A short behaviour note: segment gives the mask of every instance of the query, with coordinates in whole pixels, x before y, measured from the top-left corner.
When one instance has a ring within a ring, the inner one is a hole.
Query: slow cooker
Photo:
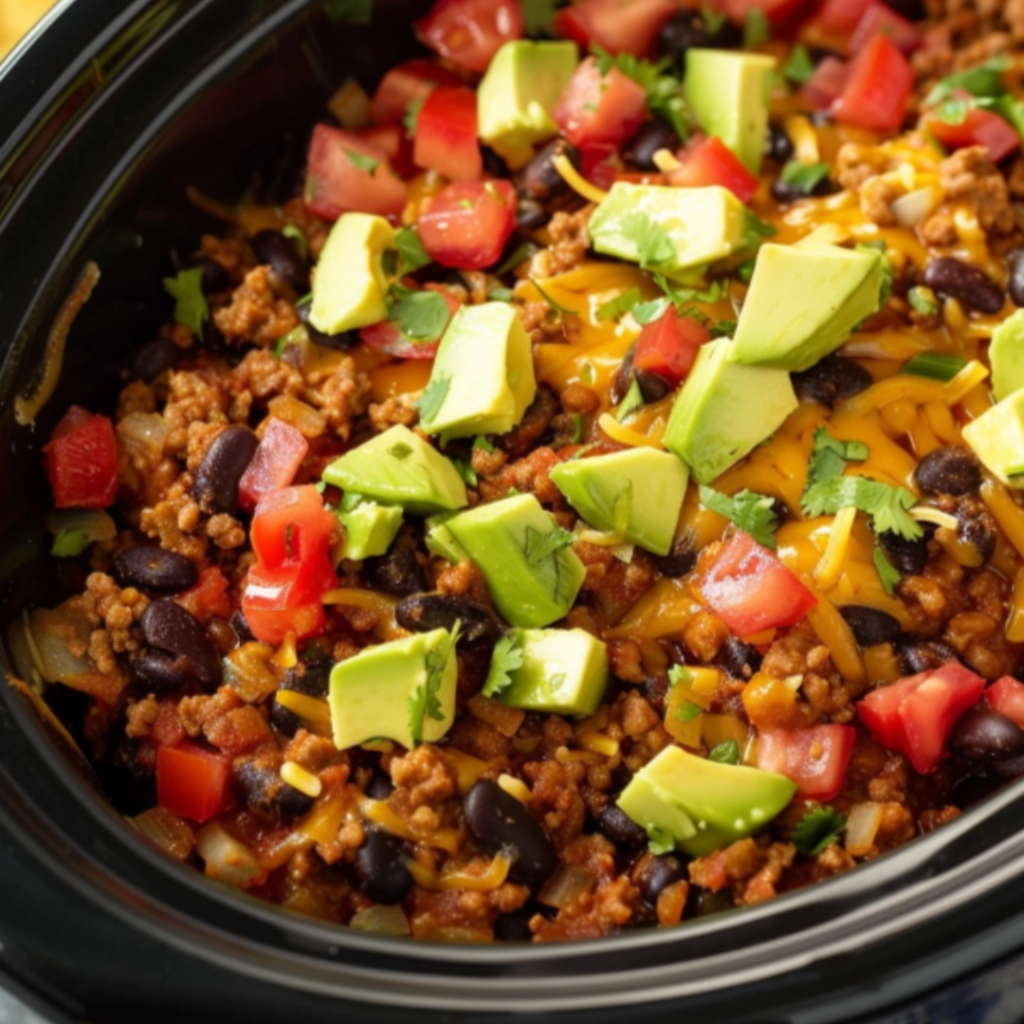
[[[483,1022],[511,1021],[664,1022],[1014,1022],[1024,1018],[1024,788],[1015,784],[942,829],[856,871],[757,908],[701,919],[673,930],[627,932],[601,941],[547,947],[414,944],[329,926],[257,902],[162,857],[120,819],[95,775],[18,690],[0,684],[0,983],[53,1021],[128,1022],[216,1021]],[[0,619],[44,598],[56,570],[44,557],[42,522],[45,492],[39,449],[60,411],[73,400],[97,409],[112,406],[124,353],[153,336],[161,318],[160,282],[177,252],[214,223],[186,196],[190,187],[215,200],[233,202],[258,166],[294,170],[296,146],[330,92],[351,74],[371,89],[388,65],[416,51],[409,24],[424,5],[417,0],[376,0],[375,5],[335,0],[64,0],[0,69],[0,475]],[[48,325],[87,260],[97,262],[103,278],[71,333],[58,389],[33,431],[15,424],[13,401],[39,371]]]

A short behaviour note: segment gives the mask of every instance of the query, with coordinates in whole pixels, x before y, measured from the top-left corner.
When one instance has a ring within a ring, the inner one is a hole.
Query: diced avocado
[[[531,343],[514,306],[504,302],[489,302],[478,305],[463,306],[453,318],[440,344],[428,384],[420,404],[422,429],[429,434],[443,434],[445,438],[506,433],[519,423],[536,393]]]
[[[337,515],[345,531],[344,558],[355,561],[386,554],[402,523],[402,508],[385,506],[372,502],[363,501],[348,510],[343,506]]]
[[[518,40],[504,43],[493,58],[477,91],[478,134],[481,139],[503,157],[512,169],[520,167],[531,159],[533,145],[554,136],[559,130],[552,116],[559,98],[579,62],[576,43],[565,41],[548,41],[534,42]]]
[[[685,461],[700,484],[710,483],[774,433],[798,404],[788,373],[774,368],[747,366],[730,361],[732,342],[723,338],[702,346],[689,377],[675,401],[663,439],[665,446]]]
[[[1020,309],[1002,323],[993,334],[988,354],[992,375],[992,387],[995,398],[1000,401],[1006,398],[1014,392],[1024,387],[1024,309]]]
[[[603,701],[609,678],[609,667],[605,644],[582,629],[560,629],[542,630],[524,629],[517,632],[518,645],[522,655],[522,666],[509,672],[511,683],[498,693],[498,699],[507,706],[532,711],[569,715],[586,716],[594,713]]]
[[[1024,387],[999,402],[963,428],[962,436],[988,470],[1008,486],[1024,490]]]
[[[345,213],[336,222],[329,234],[316,267],[309,320],[315,328],[326,334],[332,335],[374,324],[386,319],[388,315],[386,300],[388,285],[382,266],[382,256],[385,250],[395,246],[395,237],[392,226],[381,216],[357,213]]]
[[[720,186],[681,188],[616,182],[592,215],[588,228],[593,248],[599,252],[637,263],[646,268],[683,281],[694,281],[708,264],[749,247],[750,214],[732,192]]]
[[[769,102],[776,60],[769,56],[725,50],[690,48],[686,55],[685,92],[698,123],[708,136],[718,136],[753,174],[759,173],[768,124]]]
[[[409,749],[421,741],[435,742],[444,736],[454,720],[457,677],[458,671],[454,636],[444,628],[366,648],[356,655],[334,666],[330,679],[329,701],[335,745],[340,749],[348,749],[372,739],[391,739]]]
[[[511,625],[529,628],[542,628],[565,616],[572,606],[586,574],[584,565],[568,545],[572,536],[559,528],[533,495],[523,494],[476,507],[449,520],[446,527],[485,576],[492,599],[499,612]]]
[[[425,516],[436,512],[464,508],[468,501],[465,487],[454,465],[423,439],[404,426],[397,425],[336,459],[322,474],[325,481],[348,492],[354,492],[384,505],[399,505],[410,515]]]
[[[447,522],[458,513],[454,512],[442,512],[429,517],[425,521],[425,544],[429,551],[446,559],[454,565],[470,557],[456,540],[447,526]]]
[[[785,246],[768,243],[761,247],[733,340],[731,358],[737,362],[766,366],[797,372],[808,369],[843,344],[857,325],[878,310],[883,270],[881,254],[872,249],[852,250],[829,245]]]
[[[636,774],[619,798],[618,805],[631,819],[649,831],[654,828],[665,830],[675,838],[678,846],[690,856],[705,856],[761,829],[787,806],[797,791],[797,785],[784,776],[749,767],[723,764],[690,754],[675,745],[662,751]],[[688,835],[688,825],[695,830]]]
[[[561,463],[551,470],[550,477],[575,510],[595,528],[613,533],[658,555],[667,555],[671,548],[688,481],[688,472],[684,464],[674,455],[649,448],[639,448]]]

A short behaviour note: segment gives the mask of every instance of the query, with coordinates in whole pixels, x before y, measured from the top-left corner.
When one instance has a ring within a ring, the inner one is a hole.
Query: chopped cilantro
[[[711,326],[710,331],[712,338],[733,337],[737,327],[737,321],[733,320],[720,320]]]
[[[704,713],[704,709],[699,705],[692,701],[686,700],[675,710],[675,717],[677,721],[684,723],[690,723]]]
[[[631,384],[624,398],[616,409],[614,414],[617,421],[621,423],[643,407],[644,401],[637,378],[634,376]]]
[[[747,251],[756,252],[764,240],[775,236],[778,232],[775,228],[763,221],[754,214],[748,210],[745,219],[745,229],[742,247]]]
[[[308,257],[309,249],[307,236],[300,228],[293,224],[286,224],[282,229],[281,233],[285,237],[293,240],[300,255],[304,260]]]
[[[51,550],[51,554],[57,557],[74,557],[82,553],[90,545],[90,539],[87,533],[81,530],[65,528],[60,529],[56,535]]]
[[[436,721],[443,721],[444,717],[438,695],[447,663],[457,643],[461,622],[457,620],[452,632],[440,642],[436,648],[427,654],[425,661],[427,680],[417,688],[416,692],[407,698],[407,707],[410,731],[413,741],[417,744],[422,741],[423,726],[427,716]]]
[[[354,166],[358,169],[368,172],[371,178],[375,176],[380,161],[374,158],[366,156],[354,150],[342,147],[344,152]]]
[[[743,48],[750,48],[762,45],[770,40],[771,36],[769,22],[764,12],[759,8],[751,8],[747,13],[744,20],[743,37]]]
[[[934,293],[931,289],[919,286],[908,289],[907,299],[913,309],[921,315],[936,315],[939,311],[939,307]]]
[[[559,316],[572,315],[578,315],[577,311],[566,308],[557,303],[544,289],[536,279],[532,278],[529,279],[543,299]]]
[[[678,255],[674,244],[665,229],[643,210],[632,210],[622,217],[620,223],[620,232],[625,239],[633,244],[636,250],[638,263],[645,269],[653,269],[673,262]]]
[[[718,301],[726,294],[728,286],[726,279],[715,279],[704,290],[679,286],[669,281],[661,274],[654,274],[655,280],[668,298],[675,305],[677,312],[681,315],[686,312],[685,306],[690,303],[695,302],[713,303]]]
[[[481,435],[475,438],[472,447],[476,449],[482,450],[489,454],[493,454],[495,450],[494,446],[485,436]]]
[[[979,107],[996,113],[1014,127],[1018,133],[1024,139],[1024,102],[1019,97],[1007,94],[993,99],[980,99],[976,102]]]
[[[925,98],[923,105],[927,107],[933,106],[947,99],[959,90],[964,90],[976,97],[998,97],[1006,92],[1002,73],[1010,67],[1010,61],[1007,55],[1000,55],[990,59],[979,65],[943,78],[935,85]]]
[[[863,477],[844,477],[826,480],[813,486],[803,495],[803,513],[810,517],[836,513],[851,506],[872,516],[872,528],[877,532],[891,531],[908,540],[914,540],[924,535],[921,526],[907,514],[916,502],[915,496],[905,488],[890,485]]]
[[[952,126],[958,126],[964,123],[973,105],[970,101],[962,98],[952,98],[941,103],[931,111],[932,115],[945,124]]]
[[[459,206],[464,209],[469,210],[473,210],[475,205],[473,200],[466,198],[459,201]]]
[[[894,593],[901,580],[900,574],[890,562],[881,548],[876,547],[873,553],[873,561],[885,592],[891,597]]]
[[[403,124],[406,129],[407,136],[411,138],[415,134],[417,126],[419,113],[425,101],[425,97],[414,97],[407,105],[405,114],[403,118]]]
[[[207,301],[202,289],[203,267],[181,270],[174,278],[165,278],[163,282],[165,291],[175,300],[174,317],[175,321],[189,328],[197,337],[201,337],[204,324],[210,317]]]
[[[740,265],[735,272],[737,277],[742,283],[749,284],[752,279],[756,263],[756,260],[749,260]]]
[[[829,846],[837,842],[846,826],[846,817],[830,806],[815,806],[804,815],[792,833],[791,839],[800,852],[808,856],[817,856]]]
[[[757,543],[774,550],[777,545],[775,536],[776,516],[771,498],[745,489],[730,497],[703,485],[699,489],[701,505],[729,519],[740,529],[749,534]]]
[[[666,830],[656,826],[650,826],[646,829],[648,836],[648,848],[653,855],[658,856],[669,854],[674,851],[676,845],[674,837]]]
[[[427,254],[417,233],[414,229],[405,227],[399,230],[395,236],[395,243],[399,258],[396,270],[397,276],[403,277],[433,262],[431,257]]]
[[[809,464],[806,490],[821,482],[842,476],[848,461],[865,461],[869,454],[869,448],[862,442],[843,442],[832,437],[822,426],[815,433]]]
[[[782,74],[786,80],[796,85],[806,84],[814,74],[815,66],[806,47],[798,42],[793,48],[782,70]]]
[[[709,752],[708,759],[714,762],[732,765],[738,765],[740,754],[739,745],[736,740],[728,740],[717,745]]]
[[[692,681],[692,675],[688,668],[684,665],[672,665],[668,671],[668,679],[669,687],[673,687],[681,682],[688,683]]]
[[[525,554],[528,564],[532,568],[537,568],[564,548],[572,544],[576,538],[574,534],[562,528],[558,527],[547,533],[543,533],[528,526],[526,534]]]
[[[274,357],[280,360],[282,357],[288,345],[288,337],[286,336],[279,339],[276,343],[273,349]]]
[[[642,326],[659,319],[671,305],[670,301],[663,297],[654,300],[636,303],[632,310],[634,319]]]
[[[389,320],[397,325],[402,333],[409,339],[432,342],[437,340],[443,333],[451,316],[449,307],[442,295],[434,291],[414,291],[399,285],[393,285],[388,296],[389,310]]]
[[[641,296],[638,287],[633,287],[624,293],[601,305],[596,312],[597,319],[602,321],[616,319],[631,311],[640,300]]]
[[[585,433],[586,417],[581,413],[577,413],[573,415],[573,443],[578,444],[582,443],[584,439]]]
[[[487,677],[482,690],[483,696],[494,697],[511,684],[511,673],[523,666],[523,636],[521,631],[517,629],[501,637],[494,647]]]
[[[403,460],[412,454],[413,449],[407,444],[403,442],[398,442],[387,450],[387,454],[398,460]]]
[[[723,28],[728,19],[728,15],[724,12],[720,12],[707,5],[701,6],[701,16],[708,34],[713,37]]]
[[[469,460],[458,456],[451,456],[451,461],[463,482],[471,487],[476,487],[479,481],[478,477]]]
[[[643,87],[646,93],[646,105],[651,112],[671,126],[682,141],[686,141],[692,128],[692,122],[684,96],[683,81],[670,73],[672,58],[666,58],[656,63],[638,58],[628,53],[620,53],[617,57],[613,57],[598,46],[592,45],[591,50],[597,57],[601,74],[605,75],[614,67]]]
[[[527,260],[531,258],[538,251],[538,247],[532,243],[526,242],[517,247],[494,272],[496,276],[500,277],[510,272]]]
[[[442,374],[435,377],[433,375],[416,404],[421,420],[427,424],[431,423],[438,413],[447,395],[451,382],[450,375]]]
[[[333,21],[355,24],[369,24],[372,20],[374,0],[324,0],[323,9],[326,15]]]
[[[805,164],[795,160],[790,160],[783,168],[780,175],[781,181],[795,191],[803,195],[810,195],[821,181],[828,177],[830,169],[829,165],[824,163]]]

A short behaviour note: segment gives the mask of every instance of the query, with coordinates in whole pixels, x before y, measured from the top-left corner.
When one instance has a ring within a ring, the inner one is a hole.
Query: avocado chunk
[[[776,60],[770,56],[722,50],[690,48],[686,55],[685,93],[700,126],[708,136],[718,136],[754,175],[759,174],[768,124],[769,102]]]
[[[601,704],[609,681],[609,665],[605,644],[584,630],[575,628],[542,630],[524,629],[515,631],[513,645],[521,654],[522,666],[508,670],[509,684],[497,693],[498,699],[507,706],[532,711],[581,716],[593,714]]]
[[[356,561],[385,554],[393,541],[402,523],[402,509],[396,506],[385,506],[372,502],[360,500],[360,496],[348,494],[344,501],[338,517],[345,531],[344,558]],[[357,500],[351,501],[354,496]]]
[[[456,540],[448,528],[446,523],[458,512],[442,512],[429,517],[425,521],[425,545],[429,551],[446,559],[454,565],[470,557]]]
[[[440,344],[428,384],[420,403],[421,426],[428,434],[442,434],[445,438],[506,433],[519,423],[536,393],[531,343],[514,306],[504,302],[489,302],[478,305],[462,307],[454,316]]]
[[[356,655],[335,665],[330,676],[329,699],[335,746],[342,750],[376,739],[391,739],[410,750],[419,742],[435,742],[444,736],[454,720],[457,677],[456,636],[443,628],[366,648]]]
[[[377,323],[386,319],[388,315],[386,300],[388,285],[382,266],[382,254],[396,244],[394,232],[388,221],[379,216],[357,213],[344,213],[331,229],[317,265],[313,286],[310,321],[317,330],[332,335]]]
[[[466,507],[467,497],[465,487],[454,465],[423,439],[404,426],[397,425],[343,455],[324,471],[323,480],[348,492],[353,492],[384,505],[399,505],[410,515],[423,516],[442,511]]]
[[[561,463],[551,470],[550,477],[575,510],[595,528],[609,532],[659,555],[667,555],[671,548],[688,481],[688,470],[675,455],[648,448],[639,448]]]
[[[478,133],[481,140],[502,156],[513,170],[520,167],[532,158],[534,145],[556,135],[558,128],[552,116],[559,98],[579,62],[576,44],[568,41],[548,41],[534,42],[519,40],[504,43],[494,56],[478,88],[477,99]]]
[[[987,469],[1002,482],[1011,488],[1024,489],[1024,387],[1003,399],[963,428],[962,436]]]
[[[483,573],[496,608],[511,625],[529,628],[542,628],[565,616],[572,606],[586,574],[584,565],[570,547],[572,535],[559,528],[533,495],[523,494],[479,506],[450,519],[446,525],[457,542]]]
[[[787,806],[797,791],[797,785],[784,776],[749,767],[723,764],[691,754],[676,746],[669,746],[636,773],[617,801],[619,807],[634,821],[650,833],[655,829],[669,833],[685,853],[697,857],[705,856],[761,829]]]
[[[798,404],[789,376],[785,371],[766,367],[747,366],[731,361],[731,340],[722,338],[702,346],[691,372],[675,401],[663,439],[665,446],[685,461],[700,484],[709,484],[774,433]]]
[[[731,358],[738,362],[772,367],[797,372],[806,370],[841,346],[859,323],[878,310],[883,271],[881,254],[873,250],[851,250],[823,244],[793,247],[768,243],[760,248],[750,286],[734,334]]]
[[[598,252],[630,261],[674,279],[691,282],[697,279],[709,263],[751,247],[750,214],[733,193],[720,186],[683,188],[616,182],[595,211],[588,226],[593,248]]]
[[[1024,387],[1024,309],[1020,309],[1000,324],[993,334],[988,353],[992,374],[992,390],[997,401],[1001,401],[1016,391]]]

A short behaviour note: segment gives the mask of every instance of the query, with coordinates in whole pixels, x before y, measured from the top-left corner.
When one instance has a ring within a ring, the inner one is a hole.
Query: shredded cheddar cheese
[[[553,166],[567,184],[582,197],[590,202],[598,204],[607,198],[608,193],[589,182],[579,173],[567,157],[563,154],[559,154],[552,161]]]

